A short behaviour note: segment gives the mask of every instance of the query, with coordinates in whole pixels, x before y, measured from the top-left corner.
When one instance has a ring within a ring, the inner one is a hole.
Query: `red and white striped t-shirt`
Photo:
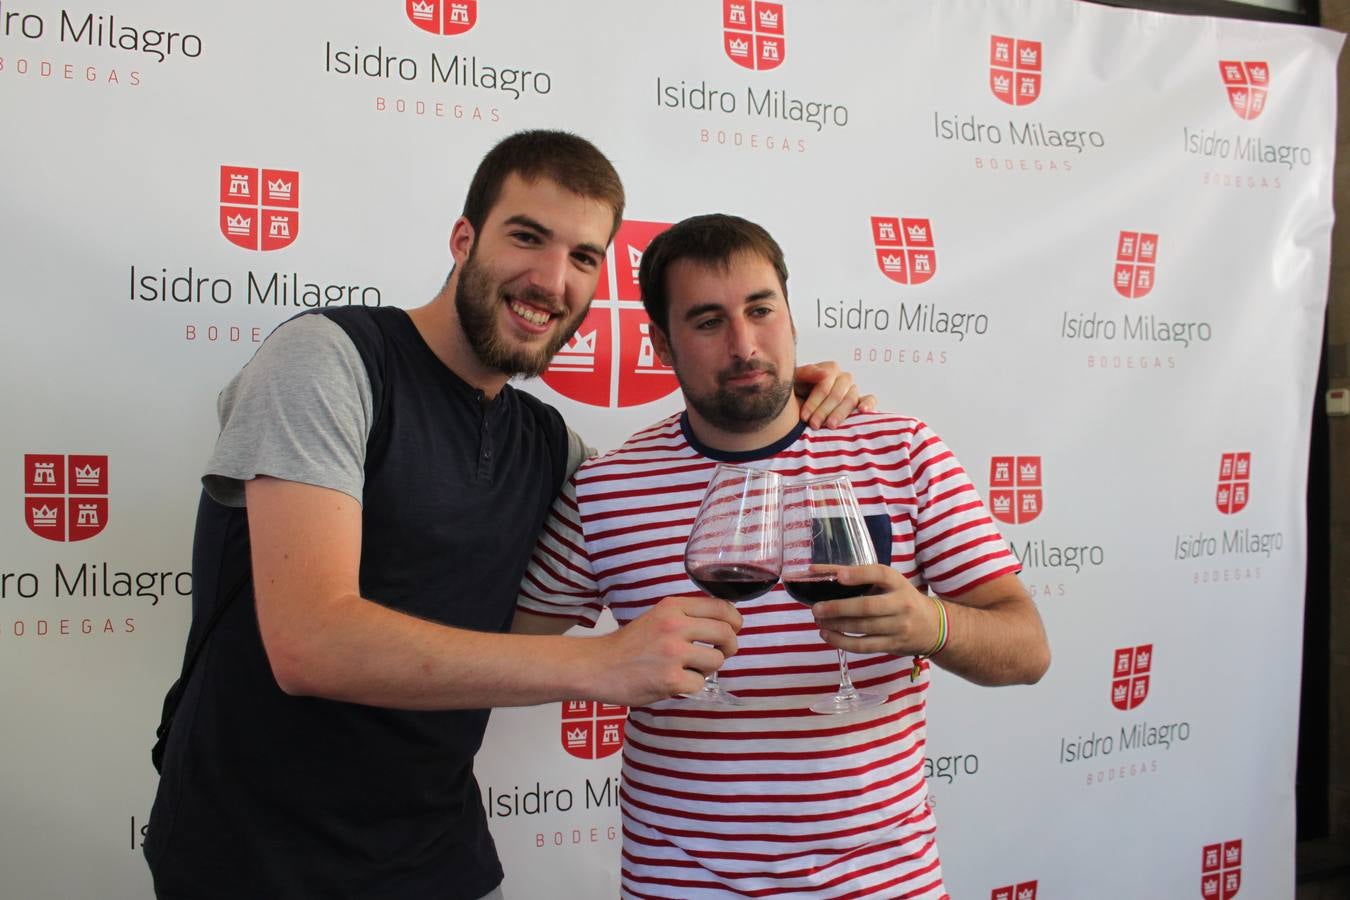
[[[722,686],[752,704],[724,712],[675,699],[631,710],[624,739],[621,802],[623,820],[622,889],[625,898],[909,898],[935,900],[945,896],[923,772],[928,665],[913,683],[911,657],[850,655],[854,685],[887,693],[887,704],[843,716],[811,713],[809,703],[836,690],[840,673],[836,651],[823,642],[809,610],[779,587],[760,598],[737,604],[744,618],[736,653],[719,672]],[[890,531],[890,564],[915,584],[949,597],[1019,568],[957,458],[924,423],[896,414],[852,415],[841,428],[799,429],[758,453],[722,454],[696,444],[679,414],[640,432],[618,449],[584,463],[555,504],[522,585],[519,606],[534,613],[572,618],[592,626],[605,606],[624,624],[666,596],[699,594],[682,567],[685,544],[711,474],[719,460],[772,469],[787,477],[848,474],[863,514]]]

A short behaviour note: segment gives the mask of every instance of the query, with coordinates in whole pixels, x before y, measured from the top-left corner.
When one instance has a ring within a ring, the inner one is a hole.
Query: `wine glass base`
[[[811,704],[810,709],[814,712],[822,714],[842,714],[879,706],[887,700],[886,695],[867,691],[855,691],[850,694],[838,694]]]
[[[747,705],[746,701],[726,691],[715,683],[706,683],[699,691],[693,693],[680,695],[683,699],[697,704],[716,707],[738,707]]]

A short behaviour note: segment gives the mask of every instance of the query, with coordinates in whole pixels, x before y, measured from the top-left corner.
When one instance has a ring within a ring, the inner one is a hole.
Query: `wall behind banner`
[[[163,692],[178,670],[188,618],[190,532],[201,466],[215,437],[214,395],[279,321],[317,303],[417,306],[434,295],[451,263],[445,242],[474,165],[495,140],[521,127],[568,127],[597,141],[623,173],[631,201],[588,321],[533,391],[554,404],[594,443],[607,447],[678,406],[672,376],[652,357],[633,281],[637,257],[660,226],[696,212],[725,209],[765,223],[786,247],[802,358],[837,358],[889,407],[925,418],[952,444],[999,518],[1049,627],[1056,663],[1038,687],[987,691],[939,674],[930,704],[929,772],[953,897],[1071,897],[1290,896],[1308,418],[1327,290],[1338,35],[1321,30],[1123,11],[1063,0],[810,3],[593,1],[582,20],[569,5],[474,0],[292,7],[247,2],[224,7],[127,0],[96,8],[32,0],[0,6],[0,94],[5,115],[0,361],[7,381],[0,449],[0,659],[0,832],[4,894],[21,898],[146,897],[150,882],[139,849],[155,783],[147,757]],[[514,898],[614,896],[618,869],[617,759],[623,711],[580,704],[497,712],[477,770]]]

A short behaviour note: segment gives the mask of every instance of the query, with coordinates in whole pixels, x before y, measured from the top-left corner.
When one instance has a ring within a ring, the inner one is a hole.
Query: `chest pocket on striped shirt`
[[[892,524],[889,514],[870,514],[864,516],[866,526],[875,548],[878,563],[882,565],[890,565],[892,557]]]

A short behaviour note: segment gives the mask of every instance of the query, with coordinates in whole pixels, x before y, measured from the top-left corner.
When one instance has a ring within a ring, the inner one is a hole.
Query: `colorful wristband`
[[[944,604],[937,596],[928,595],[935,605],[938,611],[939,625],[938,637],[933,646],[927,651],[913,656],[914,663],[911,673],[911,681],[917,681],[922,671],[922,661],[933,656],[945,648],[949,634],[947,612]]]

